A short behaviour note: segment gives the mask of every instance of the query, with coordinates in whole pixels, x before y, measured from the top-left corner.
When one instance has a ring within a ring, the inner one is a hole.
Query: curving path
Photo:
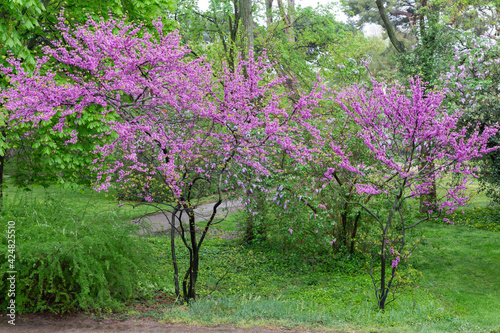
[[[140,233],[142,234],[166,231],[170,229],[170,225],[171,213],[166,213],[167,217],[163,214],[150,215],[139,219],[133,220],[133,223],[141,225]],[[229,214],[245,208],[240,200],[229,200],[222,203],[218,208],[216,217],[220,219],[225,217]],[[215,202],[210,203],[199,204],[195,209],[196,218],[196,222],[205,221],[211,216]],[[184,224],[188,222],[187,214],[181,214],[181,220]],[[176,225],[178,225],[178,216],[180,215],[178,212],[176,220]]]

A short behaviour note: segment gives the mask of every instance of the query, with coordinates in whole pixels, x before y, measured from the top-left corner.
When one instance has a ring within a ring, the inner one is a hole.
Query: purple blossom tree
[[[232,186],[242,185],[237,175],[249,167],[258,175],[268,175],[272,166],[270,156],[283,150],[299,161],[310,158],[310,151],[302,144],[305,131],[318,138],[318,133],[308,122],[320,96],[314,88],[308,95],[296,96],[293,106],[288,101],[288,94],[278,88],[284,80],[271,78],[272,66],[266,62],[265,54],[256,61],[250,56],[248,61],[240,61],[233,72],[226,68],[216,74],[203,59],[187,60],[189,50],[180,45],[180,37],[176,34],[163,34],[161,22],[154,22],[155,33],[144,31],[141,26],[129,25],[113,19],[102,22],[90,20],[84,25],[71,29],[61,19],[58,28],[65,40],[51,48],[45,48],[43,57],[38,59],[35,69],[31,74],[24,70],[16,60],[9,60],[14,69],[4,68],[11,81],[11,89],[2,93],[6,108],[12,112],[11,122],[30,123],[35,127],[59,114],[61,120],[54,126],[53,131],[63,131],[69,114],[80,116],[89,111],[90,106],[102,113],[111,131],[116,138],[110,143],[94,147],[100,155],[93,163],[99,174],[95,189],[107,191],[115,182],[126,182],[131,172],[142,172],[150,179],[155,176],[165,182],[173,201],[168,203],[171,229],[171,247],[177,295],[185,300],[195,299],[201,246],[211,226],[218,222],[216,215]],[[209,184],[217,199],[209,218],[199,227],[195,212],[196,198],[204,184]],[[180,279],[175,251],[174,236],[177,232],[189,253],[189,267]],[[142,193],[147,201],[152,200],[146,183]],[[79,141],[76,131],[67,144]],[[188,216],[187,224],[180,219],[183,214]],[[115,153],[119,153],[122,158],[116,160]]]
[[[375,220],[380,232],[377,252],[373,258],[380,257],[380,276],[375,278],[373,259],[371,267],[371,275],[379,308],[383,310],[392,287],[398,264],[412,253],[405,249],[406,240],[405,233],[438,213],[450,213],[467,202],[465,191],[476,171],[467,162],[499,147],[487,147],[488,139],[498,131],[496,127],[485,127],[481,133],[478,125],[469,136],[466,128],[456,128],[461,112],[449,114],[442,104],[444,97],[442,93],[425,90],[419,78],[411,79],[409,92],[399,85],[390,86],[373,80],[373,89],[355,84],[338,94],[335,98],[344,113],[346,138],[357,138],[363,142],[365,160],[355,165],[349,162],[349,154],[333,144],[332,162],[328,165],[328,155],[322,162],[325,171],[323,180],[332,188],[337,190],[345,203],[358,205]],[[443,196],[430,204],[428,212],[418,220],[405,215],[404,206],[409,199],[416,199],[429,193],[435,181],[440,179],[447,183],[443,188]],[[338,183],[337,173],[342,173],[343,184]],[[353,196],[347,189],[354,189],[357,196]],[[426,155],[420,152],[425,149]]]
[[[479,121],[484,125],[491,125],[499,122],[500,118],[499,86],[500,72],[499,66],[500,60],[500,48],[494,37],[486,35],[480,37],[464,35],[464,41],[461,48],[456,47],[454,60],[451,64],[447,72],[442,74],[441,84],[447,92],[447,100],[451,107],[465,109],[460,122],[465,125]],[[496,150],[484,156],[480,165],[480,178],[481,190],[486,192],[487,196],[500,204],[500,151]],[[492,147],[500,144],[500,136],[498,132],[495,136],[490,138],[488,146]]]

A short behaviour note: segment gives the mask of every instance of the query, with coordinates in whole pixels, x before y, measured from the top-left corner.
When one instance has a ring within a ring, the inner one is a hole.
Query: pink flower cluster
[[[214,77],[213,68],[201,58],[191,61],[185,59],[190,50],[180,45],[180,36],[176,33],[164,34],[162,23],[154,22],[158,35],[143,31],[140,26],[131,25],[112,19],[100,22],[90,20],[84,25],[73,29],[66,25],[62,15],[58,27],[64,39],[53,48],[45,48],[43,57],[38,59],[34,72],[27,72],[17,60],[9,59],[11,66],[1,69],[10,78],[11,88],[0,93],[6,109],[12,111],[11,122],[29,122],[35,126],[56,116],[62,118],[53,131],[61,131],[66,124],[65,117],[74,114],[80,116],[86,112],[101,112],[117,138],[94,149],[102,157],[95,160],[94,165],[98,171],[97,190],[108,190],[115,174],[119,174],[118,181],[127,181],[132,172],[137,171],[160,177],[176,198],[181,198],[196,178],[219,181],[219,176],[227,178],[238,174],[228,172],[232,168],[244,172],[249,166],[259,174],[267,175],[271,166],[269,156],[285,150],[298,161],[310,159],[311,149],[304,145],[306,132],[312,137],[319,138],[319,132],[309,123],[320,96],[315,87],[310,93],[295,97],[293,106],[286,106],[287,92],[280,93],[275,88],[285,80],[268,77],[272,68],[264,55],[255,60],[251,54],[248,61],[240,60],[234,71],[226,67]],[[148,200],[152,199],[146,187],[144,197]]]

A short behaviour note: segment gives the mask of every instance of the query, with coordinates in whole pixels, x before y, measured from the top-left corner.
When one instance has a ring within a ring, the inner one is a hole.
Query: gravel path
[[[150,215],[140,219],[134,220],[133,222],[143,226],[140,231],[141,234],[148,233],[161,232],[170,229],[171,212],[166,213],[167,217],[163,214]],[[240,200],[229,200],[224,202],[218,207],[216,217],[220,219],[225,217],[230,213],[241,210],[244,206]],[[195,207],[196,220],[197,222],[206,220],[211,216],[215,202],[211,203],[206,203]],[[181,220],[184,224],[188,222],[188,218],[186,213],[181,215]],[[178,212],[176,220],[176,226],[178,223],[178,216],[180,215]]]

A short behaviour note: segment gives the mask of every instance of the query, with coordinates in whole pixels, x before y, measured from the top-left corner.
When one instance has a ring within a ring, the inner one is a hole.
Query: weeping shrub
[[[4,204],[4,209],[0,217],[1,241],[2,272],[9,272],[8,249],[6,235],[7,221],[15,221],[16,246],[15,250],[16,288],[16,311],[20,313],[49,311],[55,313],[62,313],[75,310],[118,310],[126,299],[131,297],[140,284],[144,284],[144,277],[151,275],[154,268],[151,258],[151,244],[140,237],[137,228],[126,216],[119,216],[117,211],[94,212],[90,207],[77,206],[62,194],[56,195],[46,195],[41,199],[31,195],[25,198],[18,198]],[[6,309],[8,298],[7,273],[2,273],[0,291],[3,297],[0,301],[2,309]]]

